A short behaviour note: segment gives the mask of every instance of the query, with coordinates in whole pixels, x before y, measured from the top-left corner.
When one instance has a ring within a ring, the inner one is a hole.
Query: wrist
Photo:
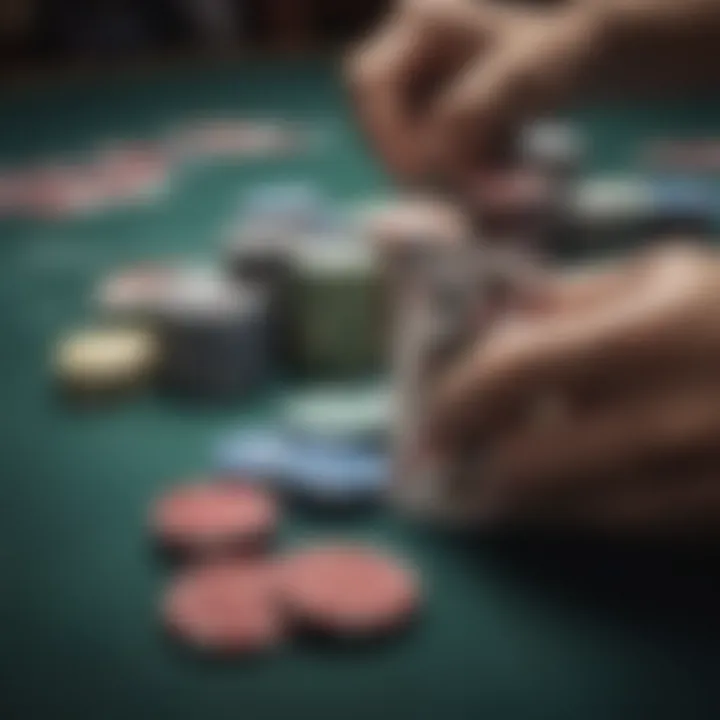
[[[583,21],[588,29],[588,35],[592,40],[593,45],[600,50],[612,48],[620,37],[625,37],[627,30],[628,20],[622,8],[622,3],[615,0],[580,0],[576,5],[576,12],[583,16]]]
[[[598,86],[602,86],[610,59],[613,57],[619,35],[617,28],[618,19],[608,6],[614,4],[614,0],[577,0],[567,5],[565,13],[565,22],[569,31],[568,35],[574,38],[576,49],[575,55],[578,92],[593,92]]]

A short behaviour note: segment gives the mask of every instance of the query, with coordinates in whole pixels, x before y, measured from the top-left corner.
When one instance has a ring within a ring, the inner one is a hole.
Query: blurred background
[[[321,0],[4,0],[0,7],[0,46],[2,50],[2,69],[10,71],[46,66],[51,63],[88,64],[100,61],[123,61],[181,55],[253,52],[264,51],[289,52],[326,50],[334,48],[368,29],[388,3],[376,0],[361,2]]]
[[[389,413],[377,402],[377,355],[384,349],[375,316],[366,317],[376,278],[355,246],[361,219],[391,201],[391,182],[362,140],[337,67],[341,49],[370,30],[391,3],[377,0],[0,0],[0,406],[0,563],[1,683],[7,681],[8,720],[52,717],[154,720],[311,717],[315,720],[466,718],[510,719],[719,718],[718,549],[609,544],[582,537],[450,537],[404,521],[378,502],[355,513],[287,508],[277,539],[281,552],[317,536],[349,536],[398,549],[426,580],[428,615],[399,643],[348,651],[320,643],[288,648],[267,664],[211,670],[168,647],[158,630],[157,601],[173,571],[150,548],[146,515],[157,498],[190,479],[206,480],[249,463],[247,429],[293,419],[303,432],[331,433],[381,423],[385,442]],[[571,117],[587,151],[578,170],[591,175],[583,206],[590,227],[566,254],[623,253],[648,239],[648,230],[686,228],[705,238],[717,236],[720,103],[712,97],[584,107]],[[343,240],[329,267],[313,242],[294,259],[294,321],[298,327],[323,330],[302,334],[297,374],[307,381],[336,374],[373,382],[339,398],[304,397],[262,356],[246,358],[254,343],[226,343],[239,330],[255,335],[247,305],[227,303],[225,282],[204,271],[208,262],[240,273],[269,222],[272,232]],[[664,139],[698,140],[694,153],[717,160],[708,171],[647,178],[646,150]],[[115,320],[139,313],[170,325],[177,363],[155,368],[154,346],[145,333],[116,337]],[[436,236],[457,236],[453,215],[413,205],[391,218],[390,239],[434,226]],[[234,394],[235,403],[214,405],[156,392],[152,380],[163,373],[200,396]],[[197,341],[196,307],[213,319],[221,308],[215,344]],[[168,303],[146,294],[180,264],[183,270]],[[315,500],[329,488],[316,486],[316,467],[307,460],[304,491]],[[239,358],[248,361],[247,377],[214,383]],[[207,372],[188,377],[185,361],[198,348],[209,348],[199,362]],[[353,505],[358,483],[330,487],[332,496]],[[59,379],[83,396],[81,404],[55,391]],[[373,467],[371,493],[378,498],[389,475],[383,466],[379,484]]]

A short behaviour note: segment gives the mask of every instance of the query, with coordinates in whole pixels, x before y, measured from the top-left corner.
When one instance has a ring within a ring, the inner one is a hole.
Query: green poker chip
[[[371,249],[363,241],[346,241],[329,238],[302,244],[297,248],[293,261],[292,311],[294,318],[296,352],[300,373],[308,378],[353,378],[371,375],[379,368],[382,356],[382,330],[379,276]]]

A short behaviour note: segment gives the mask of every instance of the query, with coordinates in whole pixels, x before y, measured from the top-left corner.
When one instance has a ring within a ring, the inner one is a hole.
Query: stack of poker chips
[[[385,495],[390,475],[388,447],[391,394],[386,385],[352,386],[343,384],[326,384],[294,394],[286,400],[282,409],[282,421],[288,452],[283,487],[293,498],[325,506],[355,506],[375,502]]]
[[[266,227],[257,227],[253,229],[248,228],[228,242],[225,251],[226,264],[232,277],[242,286],[252,288],[266,296],[268,324],[268,351],[273,358],[276,369],[286,375],[292,374],[296,356],[291,294],[292,284],[292,267],[288,234]]]
[[[163,361],[159,377],[164,388],[185,395],[206,399],[230,400],[245,396],[263,385],[269,373],[267,303],[262,293],[252,288],[242,288],[219,272],[204,268],[197,268],[195,272],[188,270],[174,283],[173,290],[164,300],[158,324],[163,350]]]
[[[586,153],[585,141],[578,128],[569,123],[553,120],[546,120],[533,123],[524,128],[519,137],[519,155],[526,162],[543,168],[556,182],[571,183],[575,180]]]
[[[577,127],[570,123],[557,120],[536,121],[525,127],[518,140],[517,155],[524,181],[518,184],[519,203],[524,208],[520,215],[522,240],[530,242],[540,254],[556,255],[572,244],[572,236],[576,231],[570,220],[569,208],[586,153],[585,140]]]
[[[353,239],[335,238],[322,238],[301,243],[293,248],[292,259],[293,276],[292,309],[298,368],[302,376],[320,378],[356,378],[373,374],[381,365],[381,332],[378,271],[373,254],[367,243]]]
[[[375,503],[385,494],[389,479],[389,464],[388,445],[392,397],[389,386],[374,383],[355,385],[324,383],[292,392],[281,402],[276,422],[265,426],[241,427],[221,436],[213,451],[213,464],[216,472],[225,477],[252,478],[304,503],[326,507],[353,507]]]
[[[298,237],[291,242],[285,234],[246,231],[227,248],[226,255],[230,273],[240,287],[248,287],[263,293],[267,303],[269,348],[277,367],[285,376],[321,379],[365,377],[374,373],[381,364],[381,329],[378,267],[371,247],[361,239],[319,235]]]
[[[717,225],[717,189],[704,179],[688,177],[651,177],[640,175],[605,175],[587,178],[577,183],[571,196],[568,212],[577,239],[588,244],[624,246],[629,242],[671,234],[688,233],[694,236],[708,236]]]

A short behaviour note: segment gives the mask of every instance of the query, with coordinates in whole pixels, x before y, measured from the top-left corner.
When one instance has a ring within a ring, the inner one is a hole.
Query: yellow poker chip
[[[55,374],[63,385],[77,389],[100,391],[105,390],[110,391],[136,385],[150,376],[159,358],[158,344],[153,334],[146,331],[133,329],[94,329],[75,333],[62,340],[57,347],[53,360]]]

